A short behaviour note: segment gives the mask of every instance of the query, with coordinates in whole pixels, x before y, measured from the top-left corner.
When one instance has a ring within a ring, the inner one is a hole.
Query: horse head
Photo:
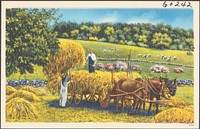
[[[169,79],[171,80],[165,79],[165,81],[166,85],[169,91],[169,93],[171,96],[175,96],[177,88],[176,78],[174,79]]]
[[[160,77],[159,80],[160,88],[161,92],[161,96],[167,99],[170,99],[170,96],[166,93],[167,89],[167,86],[165,80],[164,81],[162,77]]]

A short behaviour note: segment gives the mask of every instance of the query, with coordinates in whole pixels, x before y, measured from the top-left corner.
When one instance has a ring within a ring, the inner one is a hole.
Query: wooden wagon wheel
[[[105,94],[107,95],[99,94],[99,103],[102,109],[106,109],[108,106],[110,102],[110,93]]]
[[[82,100],[82,88],[80,88],[73,83],[71,83],[68,87],[68,92],[67,96],[68,104],[71,105],[75,104],[76,105],[80,104],[80,103]]]
[[[98,95],[97,97],[96,93],[88,93],[90,94],[85,94],[84,96],[87,102],[88,101],[89,103],[89,101],[96,102],[98,101]]]
[[[74,101],[75,105],[79,105],[82,100],[82,92],[80,90],[76,90],[74,96]]]
[[[73,85],[71,84],[69,85],[68,86],[68,90],[67,97],[67,101],[69,105],[72,105],[74,94],[73,89]]]

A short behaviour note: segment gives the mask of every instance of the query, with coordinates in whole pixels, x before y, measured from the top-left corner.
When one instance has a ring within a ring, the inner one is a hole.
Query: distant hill
[[[127,59],[128,57],[129,52],[131,51],[131,59],[152,60],[151,61],[167,62],[167,59],[156,58],[158,54],[161,58],[162,55],[167,56],[171,56],[172,59],[174,55],[175,56],[177,57],[177,60],[170,59],[172,60],[169,62],[175,63],[189,65],[194,65],[194,59],[193,55],[187,55],[187,51],[173,50],[161,50],[145,48],[133,46],[122,45],[106,43],[106,42],[85,41],[80,40],[75,40],[78,41],[84,48],[87,55],[88,51],[88,48],[92,48],[94,53],[95,53],[98,58],[122,58]],[[139,54],[143,54],[141,55],[147,54],[151,54],[151,57],[147,58],[139,57],[136,56]],[[60,39],[60,41],[65,40],[69,40],[67,39]]]

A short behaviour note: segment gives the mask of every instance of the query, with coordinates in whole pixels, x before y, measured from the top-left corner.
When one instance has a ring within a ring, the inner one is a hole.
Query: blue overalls
[[[94,65],[94,61],[92,59],[90,55],[88,59],[89,69],[89,73],[95,72],[95,70],[93,66]]]

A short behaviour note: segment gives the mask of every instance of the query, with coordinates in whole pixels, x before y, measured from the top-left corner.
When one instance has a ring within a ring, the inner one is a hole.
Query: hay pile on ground
[[[170,108],[175,107],[184,107],[189,105],[186,101],[180,98],[174,96],[172,97],[171,97],[169,101],[163,104],[161,104],[162,106]]]
[[[17,91],[16,89],[11,86],[6,86],[6,95],[9,95]]]
[[[151,120],[151,122],[166,123],[193,123],[194,121],[194,115],[193,113],[183,109],[179,108],[170,108],[172,109],[165,110],[161,112],[154,116]]]
[[[23,90],[31,92],[35,94],[36,95],[41,96],[45,94],[43,93],[39,90],[38,89],[31,86],[25,86],[23,87],[19,90]]]
[[[191,112],[194,113],[194,106],[193,105],[189,105],[189,106],[183,108],[183,109]]]
[[[6,103],[6,118],[15,119],[24,119],[37,118],[38,116],[38,114],[34,105],[32,105],[29,101],[25,100],[22,98],[17,97],[10,100],[10,101]]]
[[[18,97],[23,98],[29,101],[40,101],[40,100],[35,94],[28,91],[23,90],[19,90],[10,95],[8,99],[7,98],[7,102],[14,98]]]

